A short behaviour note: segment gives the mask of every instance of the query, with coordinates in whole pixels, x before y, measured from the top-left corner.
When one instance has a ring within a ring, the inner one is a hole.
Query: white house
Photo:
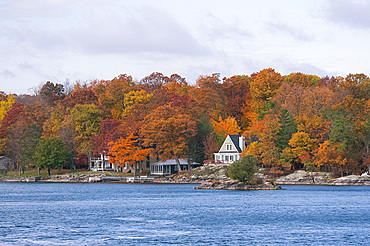
[[[117,165],[110,162],[109,161],[110,157],[102,154],[98,155],[100,156],[94,156],[90,158],[89,170],[94,171],[123,171],[125,172],[134,170],[135,166],[136,165],[129,164],[125,164],[118,166]],[[157,158],[155,158],[147,156],[147,159],[143,161],[137,162],[137,166],[136,167],[140,172],[149,173],[150,171],[150,163],[157,161]]]
[[[228,135],[225,140],[220,149],[218,152],[214,153],[215,157],[215,162],[218,163],[232,163],[235,161],[240,159],[240,154],[245,148],[246,144],[243,136],[239,135]]]
[[[113,171],[115,168],[113,164],[108,161],[109,159],[109,157],[102,154],[100,154],[100,156],[90,158],[90,170],[93,171]]]
[[[165,160],[164,162],[160,161],[150,164],[150,174],[155,175],[168,175],[176,173],[179,171],[177,165],[176,161],[175,159]],[[187,170],[188,168],[188,159],[179,159],[181,170]],[[191,167],[195,167],[200,166],[200,164],[195,162],[191,162]]]

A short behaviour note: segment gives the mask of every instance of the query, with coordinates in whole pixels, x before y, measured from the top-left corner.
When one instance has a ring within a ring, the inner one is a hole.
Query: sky
[[[19,94],[32,93],[33,89],[49,81],[62,84],[66,83],[87,82],[95,79],[109,80],[121,74],[128,74],[138,81],[154,72],[160,72],[167,76],[178,74],[186,79],[189,84],[194,84],[199,75],[209,75],[220,72],[221,78],[236,75],[249,75],[269,67],[273,68],[282,75],[298,72],[320,76],[345,76],[349,74],[362,73],[370,76],[370,1],[366,0],[216,0],[71,0],[0,0],[0,91]]]

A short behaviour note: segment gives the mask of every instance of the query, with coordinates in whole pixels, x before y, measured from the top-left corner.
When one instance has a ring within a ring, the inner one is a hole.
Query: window
[[[231,144],[227,144],[226,147],[227,150],[232,150],[232,145]]]
[[[230,156],[230,161],[234,161],[234,156]]]
[[[225,156],[225,161],[228,161],[229,160],[229,156]]]

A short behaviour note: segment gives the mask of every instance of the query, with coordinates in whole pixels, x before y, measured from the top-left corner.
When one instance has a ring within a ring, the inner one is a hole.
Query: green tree
[[[93,135],[98,135],[102,120],[102,111],[98,109],[94,104],[84,104],[86,105],[77,104],[71,111],[71,113],[76,132],[75,140],[77,145],[77,150],[79,153],[83,153],[89,156],[92,150],[92,148],[90,144],[90,140]]]
[[[358,135],[355,130],[355,123],[346,117],[346,113],[339,110],[335,116],[332,125],[333,128],[331,129],[329,142],[332,144],[336,143],[340,143],[339,150],[348,152],[347,157],[348,158],[356,159],[358,153],[360,149],[360,140]]]
[[[208,120],[206,116],[202,116],[200,120],[200,122],[197,122],[196,127],[197,131],[196,135],[191,138],[189,142],[188,157],[192,160],[199,163],[203,163],[205,159],[205,143],[207,139],[213,131],[213,129],[212,125]]]
[[[228,176],[233,179],[246,183],[250,182],[252,177],[256,171],[257,162],[257,158],[253,155],[246,155],[239,160],[234,162],[228,169],[227,172],[227,176]]]
[[[33,124],[26,127],[23,131],[23,135],[21,139],[20,148],[20,157],[21,165],[24,167],[31,164],[35,164],[34,161],[36,146],[37,146],[41,136],[41,130],[35,125],[37,124]]]
[[[56,138],[52,138],[50,139],[41,139],[38,144],[36,148],[35,155],[36,166],[40,168],[47,168],[48,170],[48,174],[50,177],[50,169],[56,168],[60,168],[67,162],[68,158],[68,153],[65,149],[65,147],[62,141]]]
[[[275,141],[276,146],[279,150],[280,154],[286,147],[289,147],[289,141],[291,138],[293,134],[297,132],[297,126],[295,122],[294,118],[286,109],[282,109],[284,110],[281,110],[281,114],[279,116],[279,129],[277,134],[276,143]]]

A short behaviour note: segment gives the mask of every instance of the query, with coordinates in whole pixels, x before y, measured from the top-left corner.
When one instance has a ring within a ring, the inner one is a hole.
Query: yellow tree
[[[315,139],[311,139],[307,133],[303,132],[298,132],[293,134],[291,140],[290,138],[289,143],[290,147],[285,148],[282,153],[281,155],[282,159],[282,162],[285,162],[287,166],[290,163],[294,165],[295,164],[300,164],[303,162],[301,158],[300,159],[300,155],[301,157],[303,152],[307,152],[309,155],[314,148],[315,148],[315,144],[316,140]]]
[[[331,146],[329,142],[330,141],[325,141],[319,145],[319,147],[312,151],[313,155],[314,164],[319,168],[324,167],[327,171],[328,167],[333,169],[331,170],[339,171],[343,171],[343,169],[347,162],[346,155],[347,154],[343,151],[339,151],[340,147],[340,143],[335,143]]]
[[[228,135],[237,135],[240,133],[240,129],[235,118],[231,117],[229,117],[223,121],[221,116],[219,116],[219,118],[218,122],[213,120],[211,120],[214,130],[214,133],[219,136],[221,136],[225,138]]]
[[[110,148],[107,154],[113,158],[110,158],[110,162],[119,166],[125,165],[126,164],[134,166],[135,164],[134,171],[136,176],[137,163],[141,161],[146,160],[146,156],[148,155],[149,149],[143,149],[138,146],[138,142],[137,138],[131,133],[125,138],[121,138],[114,142],[109,143]]]
[[[257,74],[252,74],[250,84],[250,90],[253,101],[253,105],[257,113],[262,113],[262,111],[267,111],[270,109],[269,104],[272,100],[275,95],[277,90],[282,84],[282,79],[281,75],[271,68],[270,68],[259,71]]]
[[[8,95],[7,97],[6,95],[6,100],[1,100],[0,103],[0,125],[1,127],[1,123],[4,118],[6,114],[12,107],[12,106],[15,102],[14,96],[12,95]]]
[[[147,92],[143,90],[138,90],[140,91],[131,91],[126,94],[124,100],[123,105],[124,103],[124,109],[123,116],[126,116],[130,114],[130,109],[136,104],[144,104],[148,103],[150,99],[153,95],[152,94],[148,94]]]
[[[310,137],[310,138],[319,140],[318,141],[318,142],[322,142],[326,140],[328,140],[330,131],[330,124],[333,122],[323,120],[323,117],[321,116],[316,115],[312,117],[308,117],[308,116],[303,114],[297,118],[297,125],[298,131],[302,131],[308,133]]]
[[[155,153],[163,160],[174,158],[177,164],[178,170],[181,170],[180,165],[179,158],[186,155],[190,138],[196,134],[196,122],[187,114],[183,112],[178,108],[165,105],[156,109],[145,118],[141,131],[141,135],[143,136],[144,144],[147,146],[152,146]]]
[[[253,142],[243,151],[241,155],[244,156],[250,154],[255,155],[261,163],[265,166],[272,167],[272,172],[277,174],[282,173],[278,170],[280,169],[278,158],[278,149],[275,144],[278,130],[279,126],[278,121],[278,117],[274,114],[267,114],[263,119],[259,121],[255,121],[249,129],[243,133],[243,136],[250,140],[253,138],[258,138],[258,142]]]
[[[59,129],[64,117],[62,110],[60,106],[56,106],[58,107],[51,108],[51,114],[50,118],[45,121],[43,127],[42,139],[43,138],[53,138],[58,137],[59,133]]]
[[[288,75],[283,77],[284,81],[284,82],[291,83],[301,84],[302,86],[307,87],[311,86],[315,84],[319,81],[320,81],[320,77],[319,77],[315,75],[308,75],[300,73],[292,73]]]

